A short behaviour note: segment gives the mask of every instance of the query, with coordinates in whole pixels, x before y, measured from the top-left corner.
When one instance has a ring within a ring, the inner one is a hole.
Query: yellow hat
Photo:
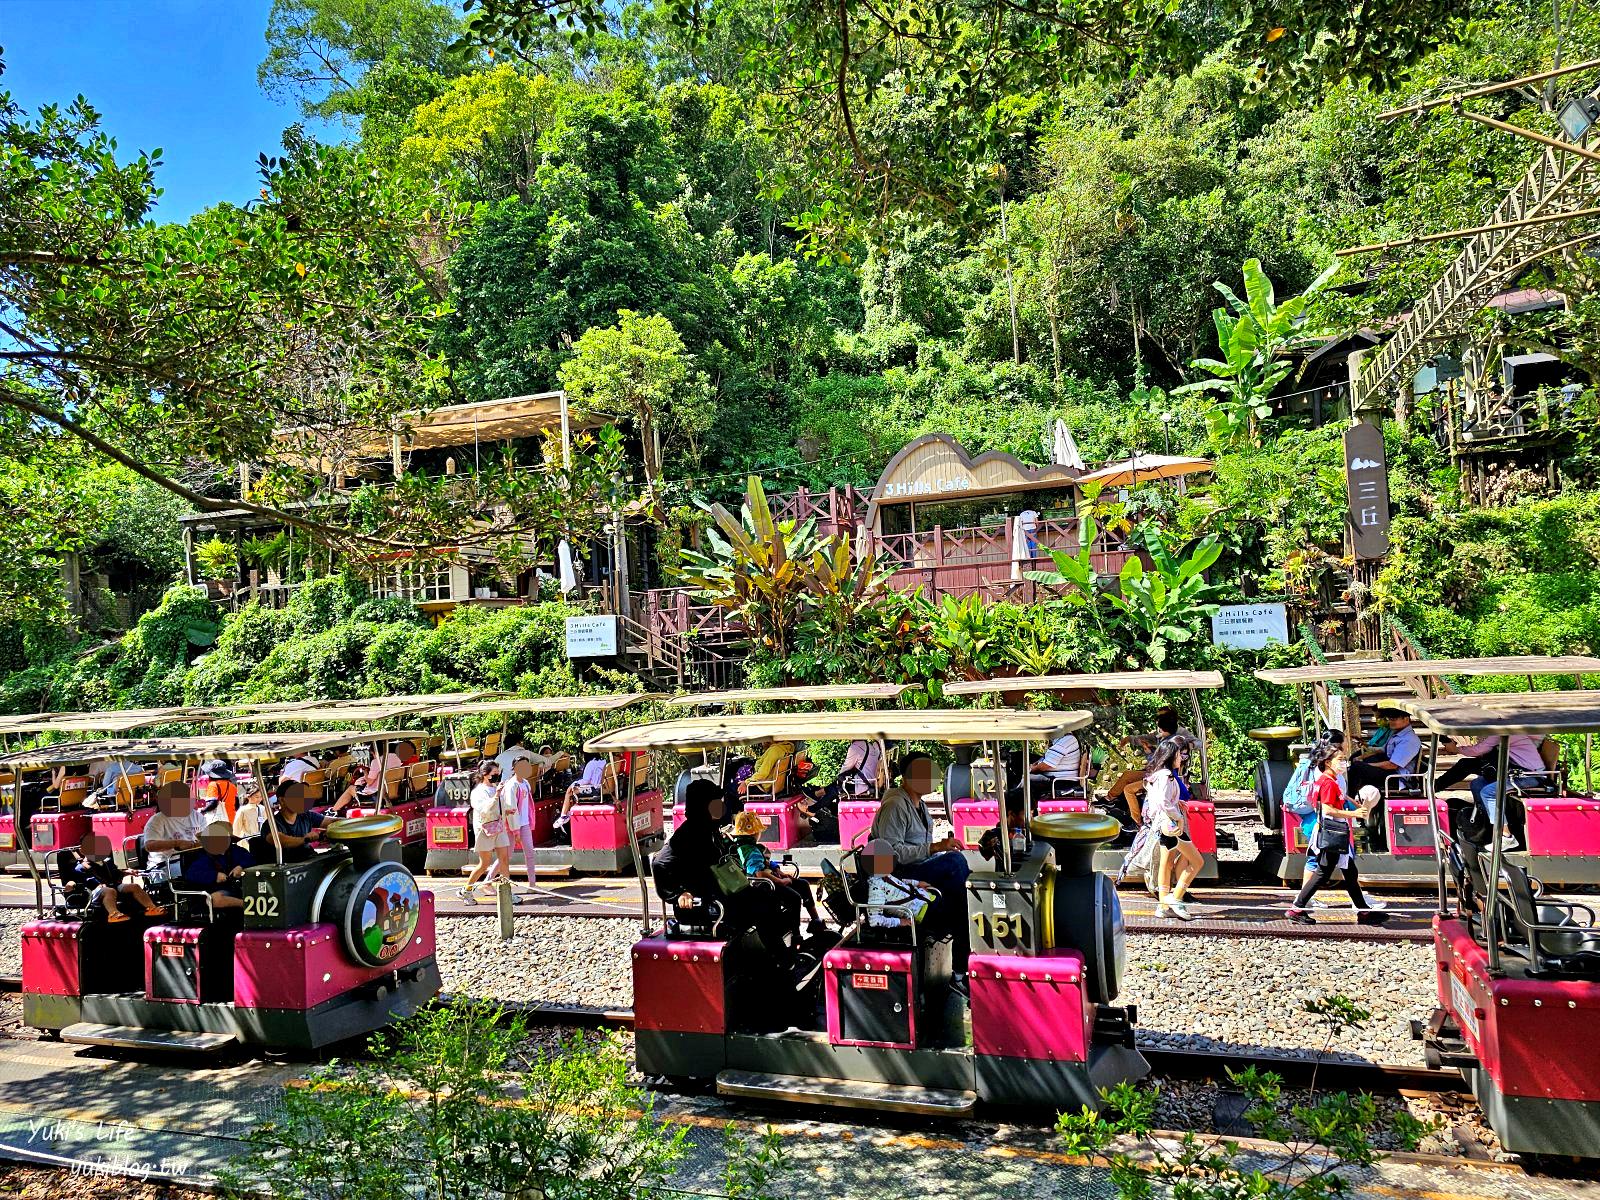
[[[758,814],[748,810],[743,810],[735,816],[733,824],[734,833],[738,836],[757,836],[763,831],[767,824],[766,820]]]

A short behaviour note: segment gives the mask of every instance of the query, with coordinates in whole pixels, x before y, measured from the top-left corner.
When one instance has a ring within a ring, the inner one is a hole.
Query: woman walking
[[[493,760],[484,760],[473,770],[470,803],[475,837],[474,848],[478,856],[478,861],[458,894],[466,902],[477,903],[481,900],[476,887],[481,879],[493,886],[510,879],[510,835],[508,830],[507,811],[500,787],[501,767]],[[485,878],[492,860],[496,861],[496,871]]]
[[[1362,802],[1352,803],[1339,782],[1348,764],[1343,747],[1322,742],[1311,752],[1311,764],[1317,774],[1311,786],[1310,799],[1317,821],[1310,844],[1304,885],[1286,913],[1288,920],[1302,924],[1316,924],[1308,909],[1314,896],[1325,885],[1335,868],[1342,872],[1343,885],[1357,911],[1359,923],[1380,919],[1361,890],[1354,846],[1354,832],[1357,822],[1363,822],[1378,798],[1375,788],[1363,789]]]
[[[1144,813],[1159,844],[1155,852],[1157,908],[1156,915],[1188,921],[1194,918],[1183,901],[1188,889],[1202,868],[1203,858],[1190,837],[1187,803],[1190,791],[1185,775],[1189,743],[1179,735],[1160,742],[1151,758],[1145,781]]]

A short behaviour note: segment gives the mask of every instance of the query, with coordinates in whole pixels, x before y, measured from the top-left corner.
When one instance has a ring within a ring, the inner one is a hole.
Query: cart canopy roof
[[[497,713],[584,712],[609,712],[621,710],[655,697],[656,693],[637,692],[629,693],[559,697],[506,697],[450,703],[427,709],[421,715],[430,718],[442,718]]]
[[[1501,657],[1407,660],[1356,659],[1291,668],[1262,669],[1255,672],[1256,677],[1266,682],[1286,685],[1327,682],[1352,683],[1399,678],[1431,678],[1445,676],[1531,675],[1536,676],[1600,674],[1600,658],[1581,656],[1505,656]]]
[[[1156,671],[1002,678],[948,683],[943,687],[946,694],[963,696],[1021,691],[1056,691],[1079,690],[1108,691],[1158,691],[1163,690],[1220,689],[1224,681],[1219,671]]]
[[[1432,732],[1449,738],[1479,738],[1496,735],[1600,732],[1600,691],[1548,691],[1513,693],[1479,693],[1427,699],[1402,698],[1390,702]]]
[[[680,749],[784,740],[789,741],[880,739],[888,741],[927,740],[966,744],[987,741],[1042,741],[1092,725],[1092,714],[1080,711],[950,710],[890,710],[857,712],[814,712],[696,717],[624,727],[593,738],[585,745],[588,752],[599,753],[637,749]]]
[[[665,702],[668,707],[695,707],[759,702],[798,703],[814,702],[892,700],[899,698],[912,685],[885,683],[849,684],[738,689],[669,697]]]
[[[270,761],[373,741],[422,739],[428,736],[424,731],[400,730],[379,732],[344,730],[284,733],[249,733],[182,737],[65,742],[0,756],[0,766],[28,769],[80,763],[101,758],[137,760],[229,758]]]

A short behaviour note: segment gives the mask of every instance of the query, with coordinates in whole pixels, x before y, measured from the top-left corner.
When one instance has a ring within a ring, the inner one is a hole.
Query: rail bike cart
[[[1432,1065],[1459,1067],[1506,1150],[1524,1154],[1600,1158],[1600,949],[1600,923],[1592,907],[1546,895],[1542,881],[1504,853],[1509,805],[1500,803],[1485,846],[1435,826],[1438,911],[1434,921],[1438,1006],[1428,1023],[1412,1023]],[[1498,765],[1503,795],[1516,796],[1519,771],[1508,760],[1507,739],[1514,734],[1547,733],[1584,735],[1587,787],[1589,742],[1600,727],[1600,692],[1541,692],[1530,694],[1484,694],[1399,701],[1433,739],[1499,737]],[[1589,802],[1576,819],[1600,847],[1600,805]],[[1529,838],[1548,814],[1533,808],[1535,797],[1526,796]]]
[[[1149,1066],[1133,1046],[1134,1011],[1116,1005],[1125,953],[1121,913],[1115,889],[1092,865],[1094,849],[1117,833],[1116,822],[1083,813],[1040,816],[1013,831],[999,824],[999,861],[970,875],[964,900],[971,933],[970,1004],[950,985],[950,944],[923,936],[917,923],[888,929],[872,925],[864,872],[847,857],[826,902],[841,932],[795,945],[746,926],[713,896],[658,911],[647,878],[639,872],[643,935],[632,949],[636,1056],[641,1072],[675,1081],[713,1081],[722,1095],[950,1116],[983,1104],[1072,1108],[1099,1103],[1098,1089],[1145,1076]],[[1091,724],[1088,713],[927,710],[693,717],[620,729],[590,741],[590,752],[693,750],[758,742],[868,739],[1035,745]]]
[[[222,723],[234,727],[295,724],[317,727],[348,724],[378,724],[415,718],[451,698],[450,693],[412,696],[390,696],[348,701],[315,701],[274,706],[223,719]],[[404,862],[412,871],[424,870],[427,851],[427,815],[435,790],[436,766],[424,754],[414,763],[385,770],[374,802],[350,807],[351,817],[384,814],[396,816],[401,822],[399,837]],[[410,741],[422,752],[427,749],[427,734],[413,733],[375,733],[349,739],[353,744],[368,743],[385,760],[399,741]],[[484,697],[484,692],[455,693],[463,701]],[[312,785],[337,784],[337,780],[324,781],[318,772]]]
[[[1136,692],[1181,692],[1187,695],[1192,730],[1198,742],[1199,785],[1196,796],[1187,802],[1191,839],[1202,855],[1201,880],[1218,878],[1217,852],[1219,839],[1215,806],[1209,793],[1209,763],[1204,722],[1197,693],[1223,687],[1222,675],[1214,671],[1161,671],[1006,678],[948,683],[943,690],[948,696],[998,696],[1019,704],[1028,693],[1055,693],[1065,702],[1092,702],[1109,694]],[[991,765],[973,766],[960,755],[946,773],[946,797],[960,839],[973,845],[981,832],[995,825],[998,802]],[[1039,813],[1096,811],[1095,798],[1084,788],[1063,787],[1053,794],[1038,798]],[[1096,852],[1096,870],[1116,872],[1136,831],[1125,807],[1114,814],[1122,826],[1116,845]],[[1231,832],[1220,835],[1231,846]],[[1082,746],[1086,763],[1090,747]]]
[[[82,741],[85,752],[81,757],[58,760],[67,770],[59,788],[53,785],[50,772],[11,771],[11,779],[0,780],[0,788],[20,793],[20,810],[7,795],[4,814],[0,816],[0,867],[15,873],[27,873],[22,844],[32,844],[42,852],[75,846],[92,825],[111,835],[114,846],[120,847],[123,835],[140,830],[154,809],[154,794],[159,764],[125,763],[131,772],[118,780],[113,795],[97,810],[88,803],[92,784],[86,770],[91,762],[108,756],[92,751],[100,742]],[[220,709],[171,707],[146,709],[34,714],[28,717],[0,718],[0,740],[40,737],[74,740],[97,737],[129,737],[136,731],[163,725],[191,725],[212,719]]]
[[[840,849],[862,845],[876,815],[888,762],[887,747],[878,744],[879,776],[865,794],[838,801],[839,835],[836,840],[819,840],[804,818],[800,805],[805,798],[792,776],[793,762],[787,758],[778,762],[772,779],[763,783],[755,794],[745,797],[742,807],[760,814],[767,824],[759,840],[772,849],[789,856],[806,876],[817,876],[824,858],[837,860]],[[720,706],[732,710],[751,704],[780,706],[862,704],[897,701],[910,688],[910,684],[868,683],[738,689],[672,697],[663,702],[667,708],[707,708]],[[726,789],[732,785],[732,772],[737,759],[729,755],[730,746],[723,745],[713,760],[710,746],[702,748],[701,763],[681,773],[674,789],[673,826],[682,817],[682,790],[695,778],[708,778]]]
[[[499,750],[512,714],[617,714],[653,698],[649,692],[588,696],[530,698],[508,697],[458,702],[427,710],[425,717],[444,720],[451,732],[449,757],[459,765],[443,778],[440,793],[426,810],[426,869],[430,874],[457,873],[474,860],[469,802],[471,769],[479,749]],[[533,806],[533,828],[536,866],[590,873],[619,873],[633,868],[633,845],[625,827],[630,825],[646,857],[664,841],[663,801],[659,788],[635,788],[631,808],[623,806],[616,795],[573,806],[570,819],[570,844],[559,843],[554,830],[565,796],[565,781],[554,787],[537,786]],[[468,748],[457,727],[459,719],[496,713],[502,716],[501,731],[488,746]],[[513,859],[522,852],[513,846]]]
[[[41,861],[25,850],[36,884],[37,917],[21,930],[23,1022],[69,1042],[129,1048],[210,1052],[231,1044],[290,1050],[311,1049],[368,1033],[413,1012],[439,992],[432,899],[401,861],[399,818],[383,815],[331,821],[324,828],[325,847],[308,854],[284,853],[274,821],[266,824],[271,857],[243,871],[243,909],[214,909],[209,890],[184,881],[181,867],[199,850],[180,853],[175,870],[145,872],[146,889],[166,912],[110,923],[98,904],[76,904],[57,887],[52,854]],[[112,745],[119,755],[184,760],[208,757],[227,750],[250,762],[264,788],[263,764],[373,736],[331,733],[154,739]]]
[[[1397,704],[1451,694],[1450,678],[1523,677],[1532,692],[1536,677],[1569,676],[1600,675],[1600,658],[1573,656],[1506,656],[1482,658],[1413,660],[1351,659],[1302,667],[1258,670],[1257,679],[1296,688],[1305,737],[1288,741],[1278,729],[1251,731],[1260,740],[1287,743],[1287,751],[1275,751],[1285,761],[1273,763],[1274,750],[1256,777],[1257,811],[1273,839],[1281,838],[1283,853],[1276,874],[1286,882],[1301,880],[1305,859],[1305,842],[1300,819],[1282,808],[1283,791],[1295,764],[1319,730],[1337,726],[1346,733],[1346,747],[1354,753],[1360,748],[1359,701]],[[1436,851],[1434,825],[1450,829],[1450,792],[1434,796],[1432,818],[1424,794],[1437,767],[1438,748],[1422,736],[1423,750],[1412,772],[1385,780],[1379,843],[1363,850],[1360,862],[1362,878],[1380,883],[1414,883],[1431,879]],[[1541,813],[1537,838],[1531,833],[1526,854],[1511,858],[1551,884],[1600,884],[1600,843],[1589,843],[1583,806],[1595,802],[1560,796],[1562,780],[1553,770],[1529,787],[1528,803]],[[1308,706],[1299,689],[1304,684],[1311,694]],[[1464,805],[1470,794],[1461,792]]]

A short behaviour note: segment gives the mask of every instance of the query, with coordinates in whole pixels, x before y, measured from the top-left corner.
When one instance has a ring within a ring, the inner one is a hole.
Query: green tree
[[[1173,395],[1210,390],[1222,395],[1211,416],[1213,434],[1228,445],[1255,429],[1257,422],[1271,414],[1270,395],[1294,368],[1283,356],[1295,339],[1313,340],[1319,331],[1303,321],[1308,306],[1332,279],[1342,264],[1336,261],[1301,294],[1277,303],[1274,288],[1257,258],[1244,262],[1245,299],[1240,297],[1219,280],[1213,284],[1227,302],[1227,307],[1214,309],[1213,316],[1221,359],[1198,358],[1191,365],[1210,374],[1211,378],[1190,382],[1173,389]]]
[[[647,482],[653,485],[663,477],[663,443],[679,448],[674,456],[678,463],[691,466],[700,459],[700,438],[711,425],[713,416],[708,380],[697,370],[678,333],[663,315],[642,315],[629,309],[620,309],[614,326],[588,329],[574,344],[572,356],[560,368],[559,381],[573,405],[615,417],[630,416],[636,421]]]

